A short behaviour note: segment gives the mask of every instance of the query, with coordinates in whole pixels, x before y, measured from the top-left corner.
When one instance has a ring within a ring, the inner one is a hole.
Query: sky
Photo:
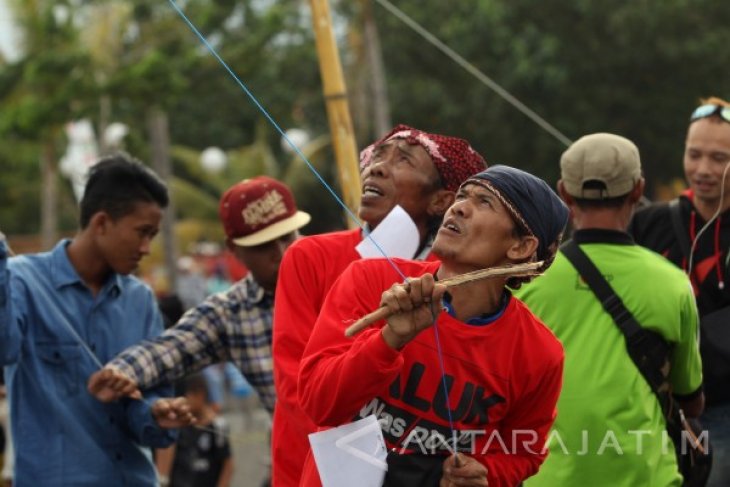
[[[14,46],[14,23],[9,10],[6,5],[5,0],[0,0],[0,51],[6,59],[13,60],[17,55],[17,51]]]

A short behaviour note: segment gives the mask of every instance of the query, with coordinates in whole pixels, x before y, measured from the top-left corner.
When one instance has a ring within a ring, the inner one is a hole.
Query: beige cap
[[[641,177],[641,165],[639,151],[634,143],[623,137],[607,133],[597,133],[585,136],[576,141],[563,153],[560,161],[562,182],[566,191],[576,198],[597,200],[622,196],[628,194],[634,187]]]

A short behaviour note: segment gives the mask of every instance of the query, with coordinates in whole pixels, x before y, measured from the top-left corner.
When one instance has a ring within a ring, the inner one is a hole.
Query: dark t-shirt
[[[170,481],[171,487],[215,487],[219,479],[225,460],[231,456],[230,446],[227,437],[227,432],[221,419],[217,419],[205,427],[205,430],[194,427],[188,427],[181,430],[178,441]]]
[[[726,211],[704,231],[697,242],[693,257],[693,270],[691,278],[694,286],[700,317],[723,307],[730,306],[730,266],[728,260],[728,250],[730,246],[730,212]],[[672,225],[668,203],[659,203],[650,206],[636,213],[628,231],[633,235],[636,242],[661,254],[686,271],[688,267],[687,259],[682,252],[678,239]],[[680,197],[680,212],[687,237],[691,243],[706,222],[695,210],[686,194]],[[724,283],[724,290],[720,283]]]
[[[694,249],[691,280],[694,290],[700,317],[730,305],[730,257],[728,252],[730,248],[730,211],[725,211],[700,236]],[[637,243],[662,255],[686,272],[688,271],[688,259],[684,254],[673,226],[668,203],[657,203],[644,208],[636,213],[629,227],[629,231]],[[692,191],[687,191],[679,197],[680,213],[684,229],[690,244],[707,222],[699,214],[691,203]],[[705,391],[709,403],[721,403],[730,402],[730,393],[723,379],[715,376],[714,372],[705,368],[704,375]]]

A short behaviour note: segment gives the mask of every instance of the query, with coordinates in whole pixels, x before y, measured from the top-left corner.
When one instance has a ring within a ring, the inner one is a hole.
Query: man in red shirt
[[[298,487],[304,460],[309,450],[308,434],[316,431],[316,427],[299,406],[297,398],[297,378],[301,357],[327,293],[334,282],[350,263],[361,258],[355,248],[363,239],[360,229],[356,229],[301,238],[289,248],[281,263],[275,301],[273,343],[274,373],[277,397],[272,436],[273,487]],[[361,171],[363,193],[358,215],[373,231],[396,205],[400,205],[414,222],[419,234],[419,248],[413,258],[421,259],[428,258],[432,240],[446,210],[454,200],[454,192],[464,180],[486,168],[485,160],[464,140],[420,131],[400,124],[361,153]]]
[[[352,263],[337,281],[327,297],[302,359],[298,384],[300,405],[319,427],[337,426],[375,414],[380,422],[389,452],[385,486],[488,485],[492,487],[514,486],[537,471],[545,456],[544,446],[561,387],[563,349],[551,332],[505,286],[518,287],[530,277],[497,278],[472,282],[448,289],[438,281],[483,268],[539,260],[545,270],[555,257],[569,211],[544,181],[512,167],[494,166],[463,182],[433,242],[433,252],[442,262],[372,259]],[[391,315],[352,339],[343,336],[348,324],[379,307],[386,307]],[[312,456],[305,463],[301,485],[315,486],[320,483]],[[392,263],[410,278],[405,285]],[[458,463],[448,452],[460,451]]]

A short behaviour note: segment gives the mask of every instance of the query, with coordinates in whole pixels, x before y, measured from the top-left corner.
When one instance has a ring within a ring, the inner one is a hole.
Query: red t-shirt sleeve
[[[392,382],[403,366],[403,358],[399,352],[390,348],[382,338],[380,330],[382,321],[353,338],[344,337],[344,331],[351,323],[378,307],[382,291],[390,285],[382,280],[382,275],[376,276],[365,274],[366,261],[359,261],[350,265],[330,290],[304,353],[299,374],[299,402],[301,407],[318,426],[335,426],[351,421],[361,407],[383,389],[383,385]],[[371,265],[370,270],[378,268]]]
[[[486,454],[475,457],[488,468],[488,480],[490,487],[497,487],[517,485],[526,478],[535,474],[547,456],[545,445],[551,427],[556,417],[556,405],[561,389],[564,357],[561,352],[558,360],[554,360],[528,383],[529,384],[513,406],[499,429],[500,436],[504,443],[504,447],[495,441]]]

